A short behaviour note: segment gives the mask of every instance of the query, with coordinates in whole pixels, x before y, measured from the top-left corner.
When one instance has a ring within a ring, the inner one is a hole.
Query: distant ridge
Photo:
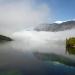
[[[50,31],[54,32],[67,30],[70,29],[74,29],[75,27],[75,21],[73,20],[64,22],[57,24],[59,23],[46,24],[42,24],[34,28],[34,30],[39,31]]]

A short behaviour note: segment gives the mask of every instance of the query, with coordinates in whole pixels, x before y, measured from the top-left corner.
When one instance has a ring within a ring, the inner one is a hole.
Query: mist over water
[[[71,37],[69,36],[74,36],[74,31],[73,29],[71,30],[64,31],[58,32],[47,32],[43,31],[39,32],[35,31],[25,31],[17,32],[13,34],[12,33],[11,39],[12,37],[13,41],[0,44],[0,50],[1,58],[8,59],[10,58],[10,62],[8,63],[12,62],[12,63],[16,61],[16,62],[18,62],[17,60],[21,61],[20,60],[20,58],[25,59],[25,57],[27,57],[26,60],[28,60],[28,61],[34,59],[36,60],[34,56],[33,57],[33,52],[40,52],[44,53],[42,52],[49,53],[54,53],[59,55],[63,55],[73,59],[75,60],[74,56],[75,58],[75,56],[67,54],[66,52],[65,45],[66,45],[65,42],[66,38]],[[15,61],[13,61],[14,59]],[[13,57],[13,60],[12,59]],[[29,57],[29,60],[28,59]]]
[[[0,44],[0,70],[1,68],[6,69],[17,69],[24,73],[24,74],[29,75],[31,72],[34,75],[50,75],[52,73],[53,73],[52,75],[55,75],[56,72],[57,74],[60,73],[59,70],[61,67],[63,71],[62,72],[64,73],[61,73],[65,75],[68,69],[73,73],[73,70],[75,70],[74,68],[71,68],[65,65],[53,63],[52,62],[50,63],[46,63],[37,59],[33,54],[33,52],[52,53],[60,55],[64,55],[66,57],[73,58],[71,59],[75,60],[75,56],[69,55],[65,53],[65,40],[67,36],[69,36],[67,37],[72,36],[75,34],[73,33],[70,35],[69,34],[67,31],[57,32],[47,32],[43,31],[39,32],[35,31],[24,31],[20,32],[17,32],[13,34],[12,33],[11,39],[12,37],[13,41]],[[69,32],[70,32],[74,30],[70,30]],[[56,71],[54,70],[57,69]],[[67,70],[64,70],[65,69]]]
[[[65,54],[65,48],[66,42],[66,38],[73,37],[75,33],[74,30],[75,32],[75,30],[72,29],[72,30],[61,31],[57,32],[53,32],[39,31],[41,32],[35,31],[23,31],[14,33],[12,36],[15,40],[15,42],[12,46],[16,48],[15,46],[17,45],[18,48],[22,48],[24,51],[32,51],[47,52],[52,52],[60,54]]]
[[[12,44],[13,48],[17,48],[18,50],[21,49],[21,51],[26,52],[26,51],[31,52],[40,52],[44,53],[42,52],[50,53],[54,53],[59,55],[63,55],[71,58],[74,59],[75,56],[74,55],[70,55],[66,53],[66,38],[73,37],[75,36],[75,30],[73,29],[69,30],[61,31],[57,32],[53,32],[41,31],[40,32],[36,31],[25,31],[17,32],[12,35],[13,39],[15,39],[15,40]]]

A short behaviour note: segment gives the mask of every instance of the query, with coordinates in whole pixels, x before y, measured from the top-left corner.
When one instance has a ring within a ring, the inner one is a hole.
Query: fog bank
[[[65,54],[65,42],[66,38],[72,37],[75,36],[75,30],[73,29],[69,30],[56,32],[52,32],[40,31],[41,32],[35,31],[25,31],[17,32],[13,34],[13,38],[18,42],[13,45],[13,47],[17,48],[15,47],[16,45],[19,49],[19,47],[23,49],[25,51],[32,51],[47,52],[51,52],[61,54]]]

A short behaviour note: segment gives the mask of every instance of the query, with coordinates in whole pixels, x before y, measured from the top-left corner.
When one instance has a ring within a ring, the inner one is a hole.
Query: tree
[[[68,52],[70,54],[75,54],[75,37],[71,37],[68,39],[66,39],[66,52]]]

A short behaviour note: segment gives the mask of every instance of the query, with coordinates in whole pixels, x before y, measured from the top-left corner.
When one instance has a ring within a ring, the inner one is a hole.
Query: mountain
[[[2,35],[0,35],[0,42],[11,41],[13,40],[9,37]]]
[[[34,28],[34,30],[39,31],[50,31],[54,32],[58,31],[62,31],[70,29],[75,28],[75,21],[68,21],[61,23],[57,23],[47,24],[43,24],[38,26]]]

